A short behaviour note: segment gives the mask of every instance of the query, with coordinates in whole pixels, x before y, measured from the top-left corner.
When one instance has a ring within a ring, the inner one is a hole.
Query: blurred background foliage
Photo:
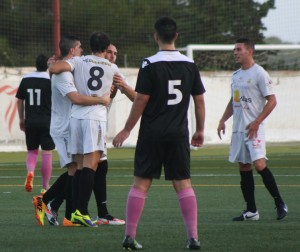
[[[60,0],[60,11],[61,35],[71,34],[80,38],[85,54],[89,53],[89,35],[95,31],[103,31],[110,35],[112,43],[118,47],[118,58],[117,63],[119,67],[138,67],[143,58],[156,53],[157,47],[153,39],[153,25],[156,19],[161,16],[172,16],[177,22],[180,35],[176,44],[178,48],[182,48],[189,44],[233,44],[236,38],[242,36],[247,36],[258,44],[274,42],[281,43],[280,39],[274,38],[264,38],[263,33],[265,28],[261,20],[266,17],[269,11],[275,8],[275,0],[268,0],[261,4],[252,0],[163,0],[83,0]],[[19,0],[0,0],[0,66],[33,66],[36,55],[42,52],[49,56],[53,55],[53,13],[51,0],[33,0],[29,1]],[[195,59],[200,69],[209,70],[222,69],[220,70],[234,69],[235,65],[230,52],[200,52],[195,55]],[[291,69],[299,67],[298,62],[286,66],[285,62],[289,60],[277,53],[272,52],[274,59],[270,65],[274,66],[274,61],[282,69]],[[270,57],[266,54],[260,57]]]

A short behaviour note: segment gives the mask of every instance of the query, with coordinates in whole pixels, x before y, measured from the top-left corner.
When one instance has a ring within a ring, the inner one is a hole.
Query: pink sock
[[[42,155],[42,163],[41,167],[42,181],[42,187],[47,190],[49,189],[49,183],[52,173],[52,153],[47,153],[43,152]]]
[[[198,239],[197,222],[197,202],[195,194],[193,188],[186,188],[188,189],[184,189],[177,193],[177,195],[179,202],[181,211],[184,221],[187,233],[188,239],[193,238]]]
[[[27,158],[26,163],[27,173],[32,172],[36,171],[35,170],[36,164],[37,164],[38,154],[39,150],[37,149],[33,150],[28,150],[27,153]]]
[[[146,197],[147,193],[138,190],[133,187],[132,187],[129,192],[127,201],[126,216],[126,226],[125,235],[135,239],[137,226],[144,207]]]

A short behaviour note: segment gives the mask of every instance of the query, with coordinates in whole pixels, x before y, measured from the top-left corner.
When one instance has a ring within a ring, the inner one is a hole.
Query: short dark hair
[[[177,25],[175,21],[172,18],[168,17],[161,17],[155,22],[154,26],[155,30],[157,33],[162,42],[166,43],[170,43],[175,39],[177,32]]]
[[[104,52],[111,43],[110,40],[109,36],[106,33],[102,32],[95,32],[91,35],[90,40],[90,48],[93,53],[100,52]]]
[[[69,35],[66,35],[62,37],[59,43],[60,53],[61,51],[61,56],[64,57],[68,55],[71,48],[73,48],[77,45],[75,44],[80,41],[77,37]]]
[[[48,57],[43,54],[39,54],[36,59],[36,67],[37,71],[41,72],[42,71],[47,71],[47,67],[48,69],[47,65]]]
[[[238,38],[235,43],[242,43],[246,45],[246,46],[250,48],[254,51],[255,50],[255,46],[254,42],[249,39],[245,37],[240,37],[242,38]]]

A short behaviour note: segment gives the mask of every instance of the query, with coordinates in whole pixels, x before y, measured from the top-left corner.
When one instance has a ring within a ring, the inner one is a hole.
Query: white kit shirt
[[[262,111],[265,105],[266,101],[265,97],[274,94],[274,85],[270,78],[268,73],[260,65],[254,64],[250,69],[244,70],[240,69],[233,73],[231,87],[232,94],[233,100],[232,107],[233,105],[233,122],[232,131],[246,133],[246,126],[255,120]]]
[[[88,56],[74,57],[67,60],[71,67],[74,76],[75,84],[79,94],[90,96],[96,96],[100,97],[109,92],[113,81],[113,76],[119,71],[117,66],[111,63],[107,60],[103,58],[92,55],[86,55]],[[71,117],[79,119],[89,119],[94,120],[107,121],[107,108],[102,105],[85,106],[77,105],[72,105]]]
[[[66,95],[72,92],[78,92],[74,84],[74,80],[73,76],[71,72],[62,72],[64,73],[56,74],[52,75],[51,81],[52,95],[51,121],[50,128],[50,133],[52,137],[64,136],[68,134],[69,128],[69,120],[71,111],[72,103]]]

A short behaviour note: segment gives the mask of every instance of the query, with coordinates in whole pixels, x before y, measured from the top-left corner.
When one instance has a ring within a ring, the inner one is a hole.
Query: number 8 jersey
[[[119,72],[118,67],[107,60],[103,58],[93,55],[86,55],[88,56],[74,57],[66,61],[70,64],[74,77],[75,85],[79,94],[90,96],[96,96],[100,97],[109,92],[112,84],[114,75]],[[72,105],[71,117],[79,119],[89,119],[94,120],[107,121],[107,108],[102,105],[85,106],[77,105]]]

